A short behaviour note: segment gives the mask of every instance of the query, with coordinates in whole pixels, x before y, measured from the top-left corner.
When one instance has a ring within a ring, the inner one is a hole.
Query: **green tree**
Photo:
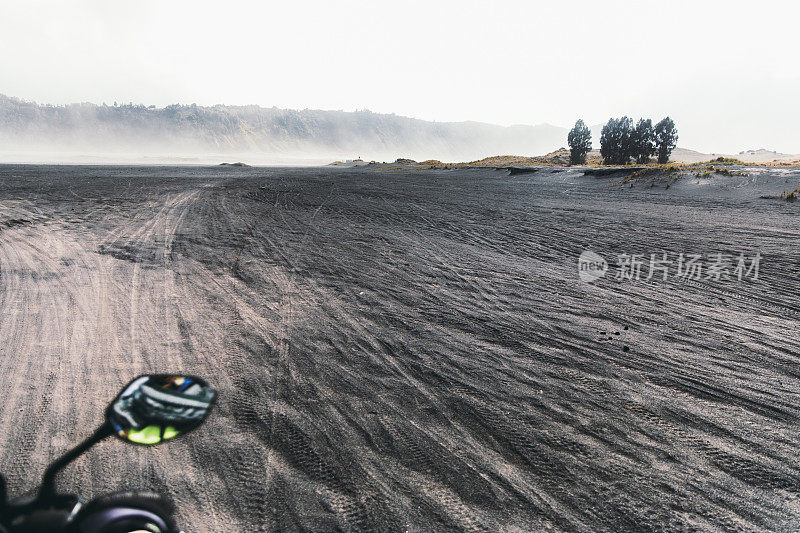
[[[656,152],[658,156],[658,163],[661,164],[667,163],[671,154],[677,143],[678,139],[677,130],[674,123],[671,118],[666,117],[655,126],[655,140]]]
[[[591,139],[591,133],[589,129],[585,124],[582,119],[578,119],[568,135],[568,142],[570,149],[570,164],[584,164],[586,161],[586,154],[590,151],[592,146]]]
[[[614,138],[617,127],[617,120],[611,117],[601,130],[600,143],[600,153],[603,159],[603,164],[612,164],[614,159],[614,148],[615,142]]]
[[[640,165],[648,162],[650,158],[655,152],[655,134],[653,128],[651,119],[640,119],[631,133],[631,154]]]
[[[620,119],[610,119],[602,129],[600,142],[601,146],[601,154],[604,164],[627,164],[632,154],[631,137],[633,128],[631,119],[625,115]]]

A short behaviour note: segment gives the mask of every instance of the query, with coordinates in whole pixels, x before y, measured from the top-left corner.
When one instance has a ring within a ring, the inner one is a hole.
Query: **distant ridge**
[[[505,127],[476,122],[432,122],[394,115],[359,111],[355,112],[266,108],[255,106],[225,106],[172,105],[162,108],[132,104],[113,106],[82,103],[63,106],[44,105],[0,95],[0,153],[41,154],[66,153],[113,157],[117,155],[131,154],[145,159],[164,156],[185,159],[234,156],[256,162],[263,158],[286,157],[350,158],[360,156],[371,159],[393,160],[400,156],[417,159],[472,160],[500,153],[547,153],[564,144],[567,129],[549,125]]]

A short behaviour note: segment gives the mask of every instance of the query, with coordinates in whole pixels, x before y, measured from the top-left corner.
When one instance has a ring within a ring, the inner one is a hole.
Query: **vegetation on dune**
[[[628,173],[623,179],[623,183],[630,183],[632,187],[634,183],[640,182],[646,179],[651,179],[651,187],[657,182],[665,182],[668,188],[670,183],[675,181],[680,177],[683,167],[679,165],[654,165],[644,168],[640,168]]]
[[[566,166],[570,164],[570,151],[565,148],[560,148],[557,150],[542,156],[532,156],[534,157],[509,155],[488,157],[483,159],[466,163],[457,164],[456,166],[467,167],[493,167],[516,166],[530,166],[535,165],[558,166]]]
[[[733,158],[718,158],[709,162],[689,163],[679,162],[660,164],[652,159],[635,167],[629,166],[618,168],[609,167],[595,150],[586,154],[585,165],[592,168],[585,171],[585,174],[598,176],[625,175],[633,179],[648,175],[665,174],[675,174],[679,176],[693,176],[697,178],[708,178],[714,175],[731,176],[748,176],[747,171],[725,168],[734,165],[748,167],[779,166],[788,167],[800,165],[800,161],[786,162],[780,165],[760,163],[745,163]],[[469,162],[446,163],[439,160],[428,160],[417,163],[401,165],[396,163],[392,166],[386,164],[380,165],[375,169],[392,170],[390,169],[405,170],[411,168],[419,170],[432,169],[524,167],[531,166],[550,166],[559,167],[572,165],[571,151],[564,147],[542,156],[524,156],[512,155],[492,156]]]
[[[624,176],[623,183],[630,183],[631,188],[637,183],[649,180],[651,188],[661,182],[668,188],[682,178],[689,176],[697,178],[710,178],[716,175],[731,177],[736,176],[750,176],[747,172],[713,165],[705,163],[701,164],[685,164],[681,163],[669,164],[659,164],[655,163],[630,171]],[[624,168],[619,170],[624,172]]]
[[[708,165],[704,170],[703,174],[707,176],[711,174],[717,174],[730,177],[735,176],[747,176],[750,175],[746,172],[734,170],[728,169],[730,168],[717,167],[713,165]]]
[[[709,162],[712,163],[724,165],[744,165],[745,163],[738,159],[734,158],[719,157]]]
[[[786,191],[785,189],[781,195],[781,198],[786,200],[792,202],[797,200],[799,195],[800,195],[800,188],[796,188],[792,191]]]
[[[719,157],[709,161],[703,162],[699,162],[688,164],[688,166],[693,167],[706,167],[710,168],[714,165],[735,165],[748,166],[748,164],[738,159],[734,158]],[[749,165],[756,165],[756,163],[750,163]]]
[[[375,170],[407,170],[411,167],[416,170],[435,169],[470,168],[495,168],[541,166],[570,166],[570,151],[564,147],[559,149],[542,156],[524,156],[510,155],[492,156],[469,162],[447,163],[437,160],[428,160],[408,165],[398,165],[396,161],[393,165],[379,165]],[[594,166],[599,166],[601,162],[600,157],[591,152],[587,157],[587,164]]]

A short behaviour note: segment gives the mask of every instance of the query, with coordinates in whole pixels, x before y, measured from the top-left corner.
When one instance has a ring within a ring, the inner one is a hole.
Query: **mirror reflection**
[[[193,430],[200,426],[208,414],[216,398],[216,392],[205,380],[191,376],[152,375],[139,377],[130,383],[108,408],[107,419],[117,436],[132,443],[144,445],[152,445],[157,444]]]

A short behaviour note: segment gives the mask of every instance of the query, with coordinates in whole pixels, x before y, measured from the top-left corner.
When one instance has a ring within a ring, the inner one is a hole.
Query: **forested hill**
[[[225,106],[172,105],[162,108],[139,105],[100,105],[85,103],[62,106],[43,105],[0,95],[0,153],[30,153],[69,152],[99,155],[130,154],[145,156],[200,156],[216,154],[239,154],[255,156],[354,157],[389,160],[400,156],[418,159],[469,160],[496,154],[537,154],[546,153],[565,144],[566,129],[548,125],[506,127],[474,122],[442,123],[363,111],[354,112],[266,108],[255,106]]]

